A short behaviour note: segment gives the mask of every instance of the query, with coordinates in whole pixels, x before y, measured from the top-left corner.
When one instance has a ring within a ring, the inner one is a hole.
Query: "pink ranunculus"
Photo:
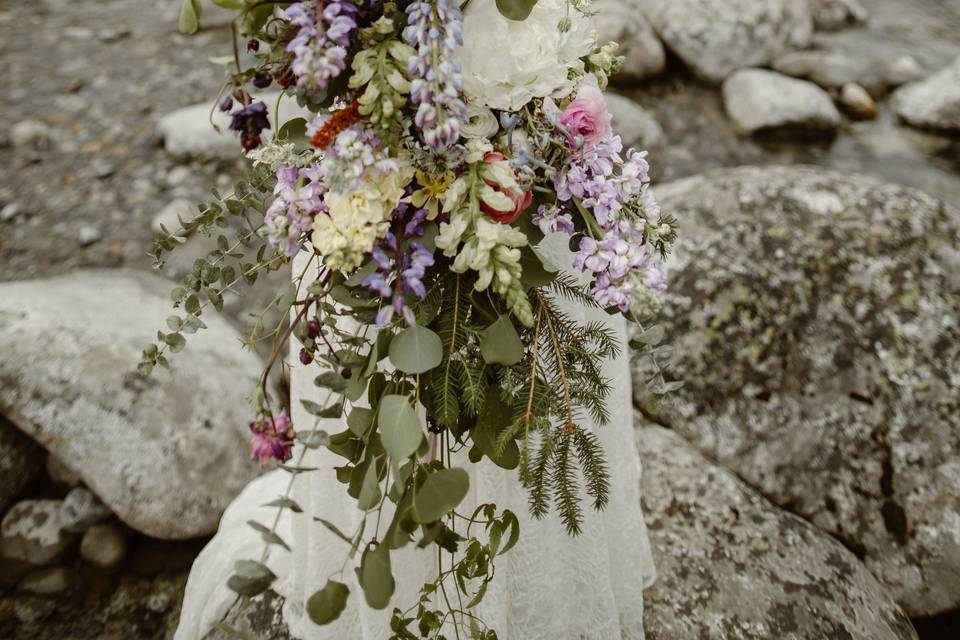
[[[513,203],[513,208],[502,210],[495,208],[481,198],[480,203],[481,210],[497,223],[504,224],[511,224],[529,207],[533,199],[532,192],[519,189],[512,189],[491,180],[484,180],[487,184],[508,197]],[[503,154],[491,151],[485,154],[483,161],[490,164],[508,162],[508,158]]]
[[[561,114],[559,122],[567,128],[572,139],[579,135],[583,138],[585,146],[591,146],[608,135],[611,130],[610,122],[611,118],[600,89],[594,86],[586,84],[581,86],[576,97]]]

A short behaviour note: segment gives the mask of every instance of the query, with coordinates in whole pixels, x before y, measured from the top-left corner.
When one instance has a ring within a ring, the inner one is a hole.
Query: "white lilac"
[[[322,7],[321,15],[317,15],[318,2],[298,2],[286,9],[283,15],[300,30],[287,46],[287,51],[294,55],[291,69],[297,79],[297,85],[312,91],[324,91],[331,80],[337,77],[346,67],[347,50],[357,27],[358,6],[349,0],[328,0]]]
[[[609,133],[589,145],[579,144],[573,151],[568,165],[555,176],[554,183],[559,201],[572,209],[575,198],[583,208],[590,211],[599,228],[587,229],[590,234],[581,239],[574,265],[577,269],[591,274],[593,278],[591,289],[596,300],[604,307],[616,307],[623,311],[628,311],[639,297],[647,297],[646,291],[662,291],[666,285],[665,275],[655,263],[647,248],[644,233],[648,220],[652,225],[659,217],[659,209],[649,189],[649,168],[645,152],[627,151],[625,161],[621,157],[622,145],[620,137]],[[555,219],[559,214],[539,213],[537,221],[541,228],[551,228],[559,224]]]
[[[563,232],[569,235],[573,235],[575,231],[574,223],[572,217],[568,214],[562,213],[556,208],[552,208],[548,209],[545,205],[541,204],[533,215],[531,221],[538,226],[542,233],[546,234],[550,233]]]
[[[321,176],[319,166],[315,163],[303,168],[292,165],[282,165],[277,170],[277,184],[274,190],[276,198],[265,214],[264,234],[271,245],[287,256],[293,256],[299,251],[302,238],[311,230],[315,215],[324,210],[322,198],[325,190],[320,181]]]
[[[417,53],[408,60],[408,70],[411,80],[410,90],[412,103],[417,107],[413,123],[421,130],[425,144],[435,150],[446,149],[458,140],[461,125],[465,123],[467,107],[462,99],[463,82],[459,63],[455,60],[455,56],[463,41],[462,13],[456,0],[435,0],[434,2],[416,1],[409,5],[406,10],[408,25],[403,32],[404,39]]]

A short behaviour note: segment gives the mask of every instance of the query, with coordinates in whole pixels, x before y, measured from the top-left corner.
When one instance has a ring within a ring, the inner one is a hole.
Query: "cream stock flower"
[[[413,170],[409,163],[401,160],[397,162],[397,170],[373,173],[362,178],[356,186],[348,192],[329,192],[323,197],[329,213],[318,215],[314,222],[312,244],[323,257],[326,265],[333,269],[349,272],[359,267],[365,254],[371,251],[375,242],[388,231],[391,212],[399,203],[404,194],[404,188],[413,178]]]

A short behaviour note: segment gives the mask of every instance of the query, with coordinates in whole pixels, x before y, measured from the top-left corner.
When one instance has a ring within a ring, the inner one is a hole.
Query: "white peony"
[[[463,28],[464,42],[457,56],[462,68],[465,93],[472,103],[502,110],[516,111],[533,98],[550,96],[563,97],[574,89],[574,83],[569,77],[571,70],[583,71],[582,57],[591,53],[596,39],[590,18],[577,11],[564,0],[539,0],[525,21],[512,21],[501,15],[494,0],[471,0],[465,11]],[[562,34],[558,26],[565,17],[570,19],[570,28]]]

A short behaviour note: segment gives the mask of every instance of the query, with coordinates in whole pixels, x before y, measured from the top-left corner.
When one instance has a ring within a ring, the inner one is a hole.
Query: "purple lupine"
[[[346,67],[347,52],[352,37],[357,29],[358,5],[349,0],[327,0],[319,17],[316,12],[318,4],[314,1],[294,3],[284,11],[284,16],[300,30],[287,46],[287,51],[294,55],[290,68],[297,79],[297,85],[312,91],[324,91],[331,80],[340,75]]]
[[[456,53],[463,41],[462,13],[457,0],[435,0],[434,2],[416,1],[410,4],[406,10],[408,25],[403,32],[405,42],[416,50],[416,54],[408,61],[408,72],[411,78],[411,101],[418,107],[413,122],[422,132],[424,141],[431,149],[440,150],[453,145],[459,137],[460,126],[465,122],[466,106],[461,97],[463,86],[460,65],[455,60]]]
[[[318,164],[314,163],[307,167],[283,165],[277,169],[277,184],[273,192],[277,197],[265,213],[265,234],[271,245],[288,256],[293,256],[299,251],[302,238],[312,230],[314,216],[326,209],[322,199],[325,189],[321,180],[321,172]]]
[[[410,213],[410,205],[402,202],[395,211],[393,229],[374,247],[372,255],[378,269],[364,278],[362,284],[383,299],[384,303],[377,315],[377,324],[381,326],[388,324],[396,314],[403,316],[408,324],[415,324],[413,313],[407,302],[410,297],[420,300],[424,299],[427,293],[423,281],[427,269],[435,264],[434,256],[419,239],[424,233],[423,225],[427,215],[426,209],[417,209]],[[399,239],[394,231],[401,233]]]
[[[285,410],[281,410],[276,416],[261,416],[255,421],[251,422],[249,426],[251,433],[251,460],[257,460],[261,468],[265,467],[271,459],[281,462],[289,460],[292,456],[292,451],[295,434],[290,417]]]
[[[241,137],[241,143],[244,150],[249,151],[260,146],[261,142],[261,134],[264,129],[271,129],[266,104],[260,100],[244,107],[231,114],[231,123],[229,128],[239,133]]]

